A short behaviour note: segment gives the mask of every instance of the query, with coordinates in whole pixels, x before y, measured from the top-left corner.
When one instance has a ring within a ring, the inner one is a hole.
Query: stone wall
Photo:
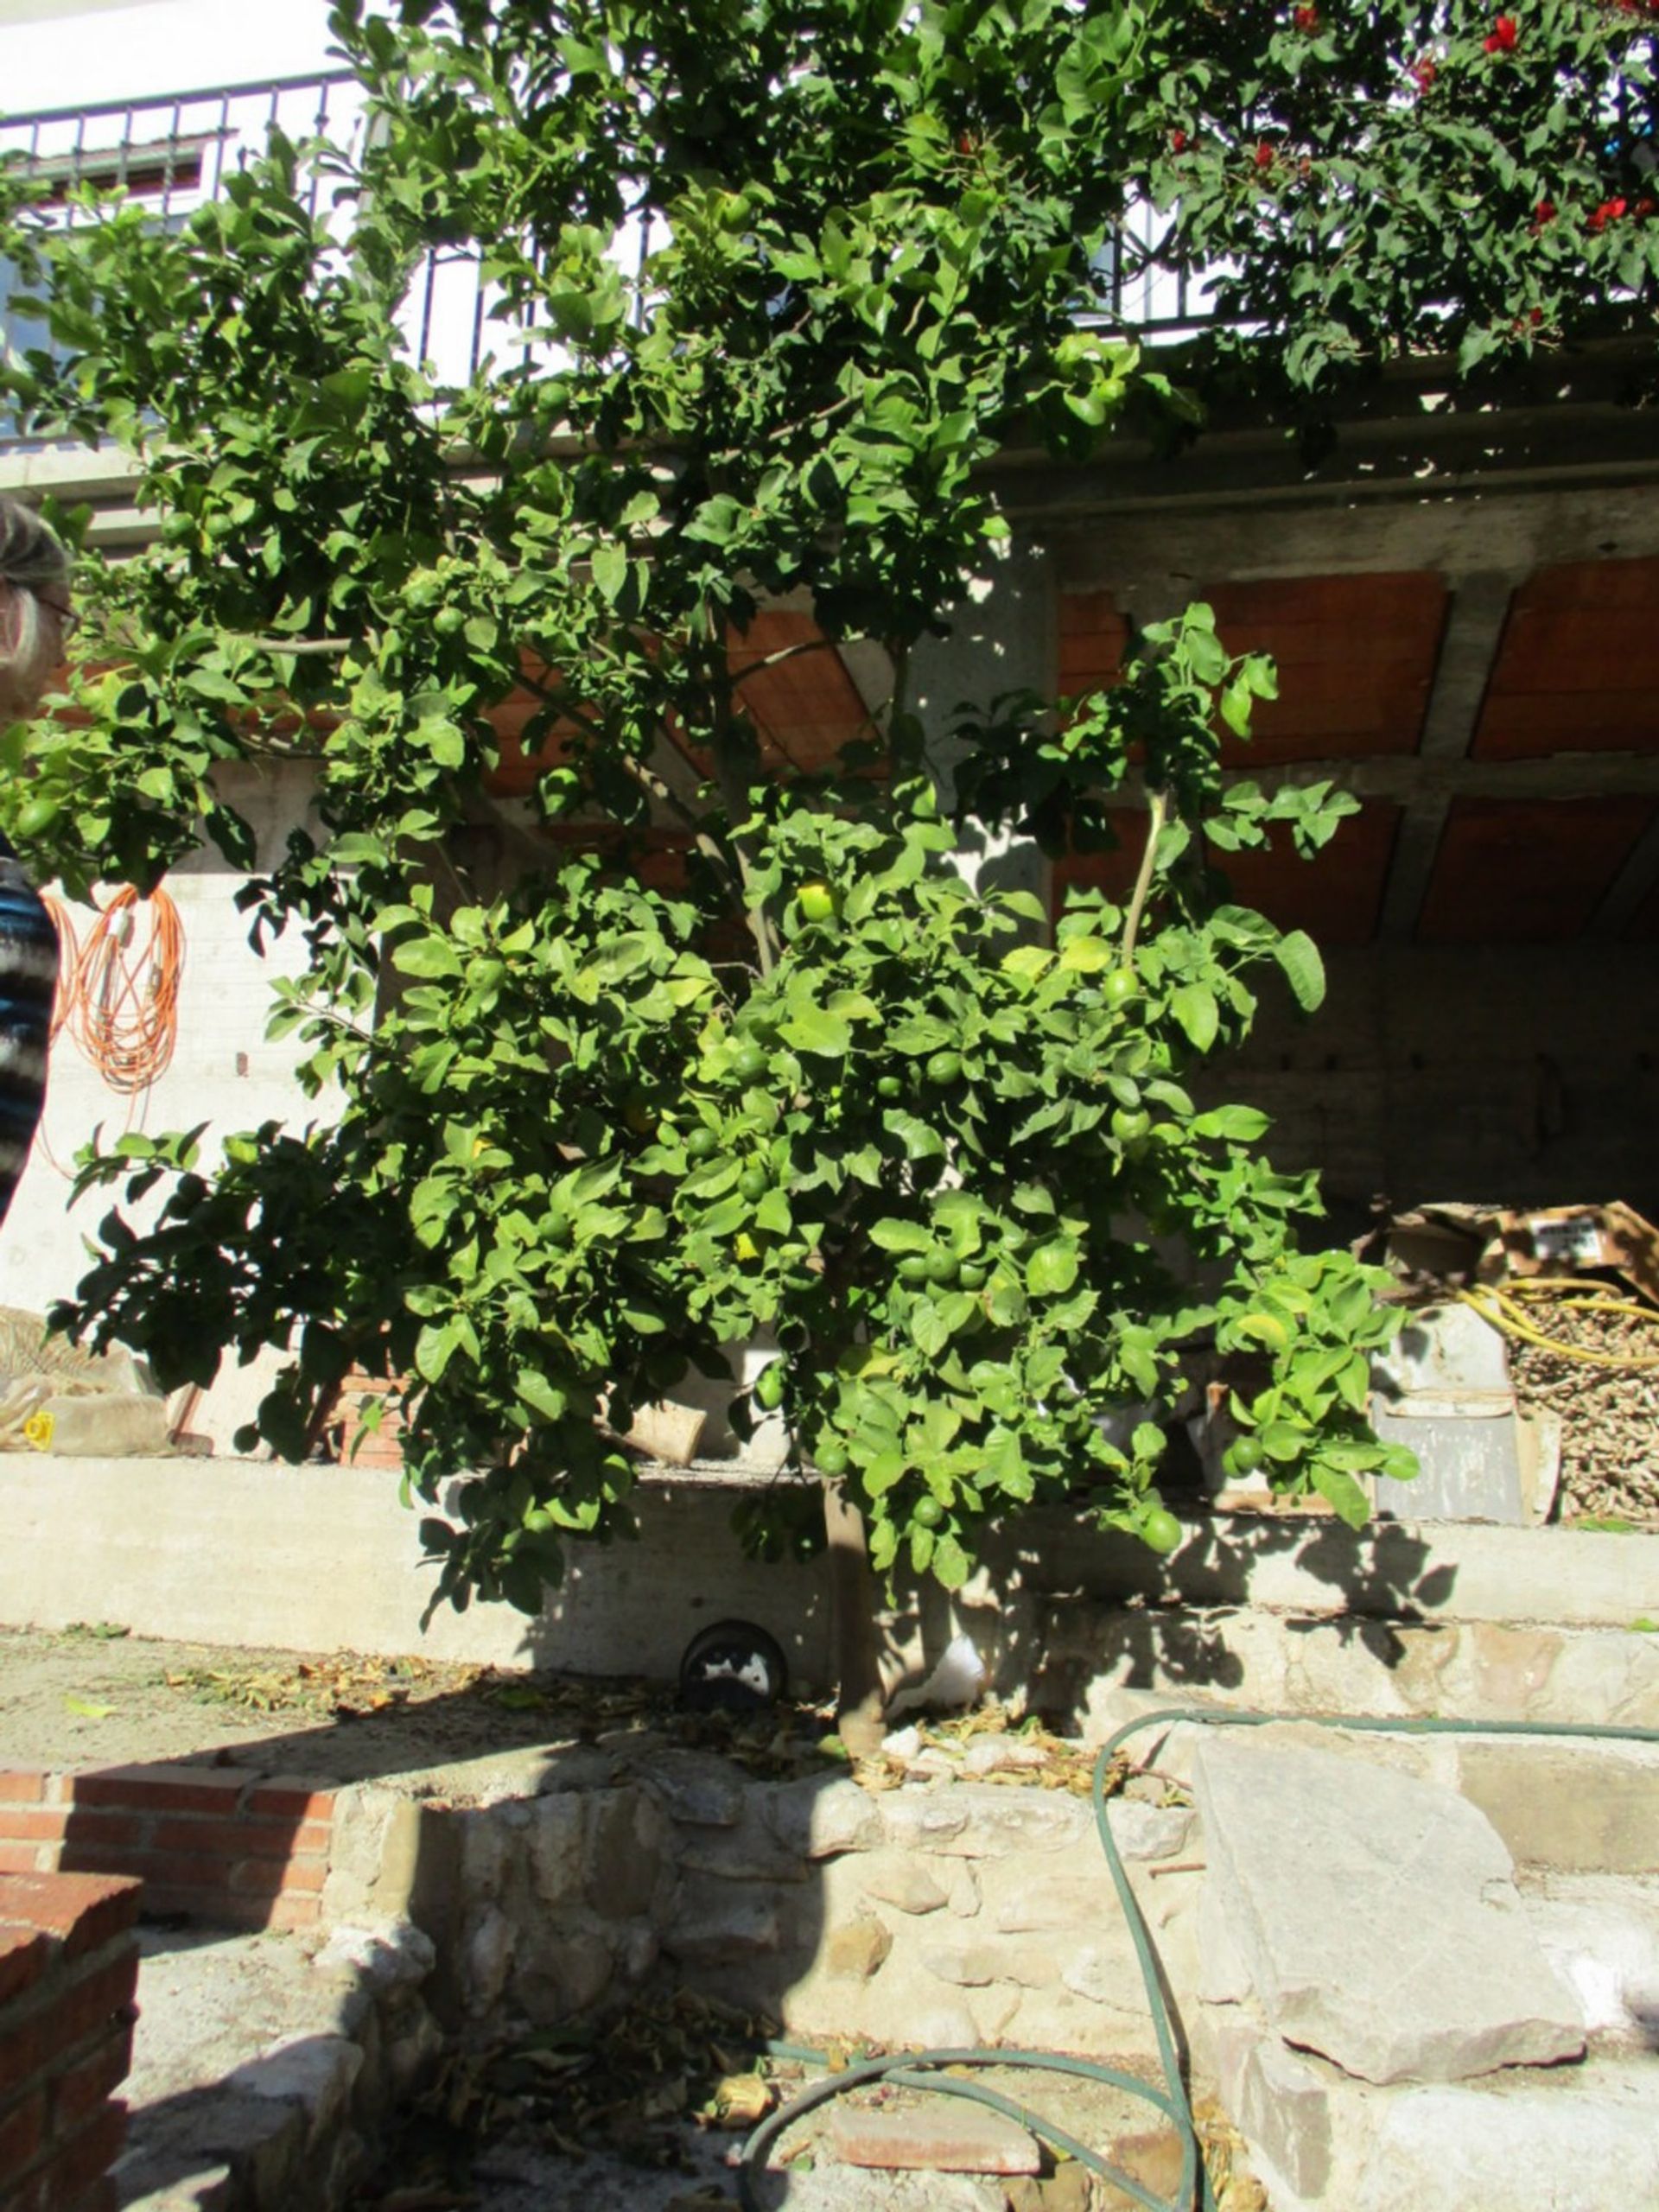
[[[550,1770],[548,1795],[476,1806],[417,1804],[374,1787],[342,1794],[323,1916],[375,1922],[407,1912],[435,1939],[439,1963],[427,1995],[453,2028],[513,2016],[547,2024],[626,1997],[658,1972],[807,2035],[950,2046],[997,2040],[1108,2055],[1152,2051],[1141,1977],[1110,1890],[1088,1798],[1018,1774],[1020,1745],[998,1737],[955,1778],[877,1792],[842,1777],[764,1782],[713,1756],[658,1747],[595,1783],[577,1766]],[[1193,1815],[1154,1778],[1111,1807],[1114,1833],[1166,1953],[1193,1954],[1194,1882],[1179,1866]]]

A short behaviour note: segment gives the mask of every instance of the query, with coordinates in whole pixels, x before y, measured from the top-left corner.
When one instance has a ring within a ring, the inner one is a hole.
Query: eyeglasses
[[[57,617],[62,640],[67,645],[81,625],[81,616],[66,602],[60,602],[37,590],[35,594],[38,603]]]

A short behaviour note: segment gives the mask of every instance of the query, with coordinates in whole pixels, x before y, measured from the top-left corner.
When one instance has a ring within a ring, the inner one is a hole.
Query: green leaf
[[[1033,1297],[1055,1295],[1069,1291],[1077,1281],[1081,1259],[1077,1245],[1068,1239],[1052,1239],[1036,1248],[1027,1263],[1025,1276],[1027,1288]]]
[[[1310,1471],[1310,1480],[1314,1490],[1332,1504],[1340,1519],[1353,1530],[1362,1530],[1369,1522],[1370,1509],[1363,1490],[1351,1474],[1330,1464],[1327,1459],[1316,1459]]]
[[[1306,1012],[1313,1012],[1322,1003],[1325,992],[1325,979],[1322,959],[1312,938],[1299,930],[1282,938],[1274,948],[1274,957],[1286,976],[1299,1006]]]
[[[461,975],[462,962],[448,938],[435,936],[415,939],[397,947],[392,956],[393,964],[404,974],[424,979],[448,979]]]
[[[795,1051],[828,1058],[843,1058],[852,1046],[852,1033],[849,1022],[823,1007],[802,1006],[791,1019],[782,1025],[779,1034]]]
[[[513,1388],[517,1398],[533,1413],[550,1422],[561,1421],[569,1408],[567,1395],[537,1370],[524,1367],[514,1376]]]
[[[1205,1052],[1214,1042],[1218,1029],[1218,1010],[1214,994],[1204,984],[1188,983],[1172,995],[1171,1009],[1195,1049]]]

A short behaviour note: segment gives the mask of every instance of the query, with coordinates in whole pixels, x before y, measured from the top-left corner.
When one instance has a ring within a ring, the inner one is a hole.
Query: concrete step
[[[414,1930],[340,1931],[324,1946],[314,1936],[149,1929],[143,1935],[133,2063],[124,2090],[130,2108],[127,2147],[113,2174],[124,2212],[334,2212],[366,2169],[382,2123],[435,2056],[439,2037],[418,1992],[433,1961],[430,1946]]]

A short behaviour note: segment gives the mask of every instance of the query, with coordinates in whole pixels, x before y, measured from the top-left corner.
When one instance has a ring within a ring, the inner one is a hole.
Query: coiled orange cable
[[[66,1029],[111,1090],[129,1094],[146,1090],[165,1072],[177,1044],[179,991],[183,963],[184,934],[177,908],[167,893],[159,887],[147,897],[125,886],[99,912],[84,944],[79,943],[73,919],[59,901],[49,897],[45,901],[60,938],[60,972],[52,1035]],[[138,943],[137,917],[142,912],[149,921],[148,935]]]

